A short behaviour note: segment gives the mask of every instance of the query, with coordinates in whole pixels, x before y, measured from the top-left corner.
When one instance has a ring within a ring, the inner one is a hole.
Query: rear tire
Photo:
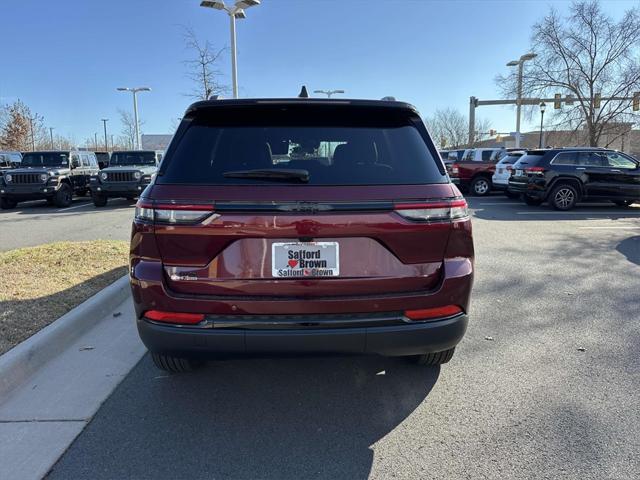
[[[428,353],[411,357],[415,363],[419,365],[434,366],[444,364],[449,362],[453,356],[455,348],[450,349],[445,351],[432,353]]]
[[[629,207],[635,202],[632,200],[616,200],[618,201],[613,201],[613,203],[620,207],[627,208],[625,207]]]
[[[66,184],[62,184],[54,196],[54,201],[55,205],[59,208],[65,208],[70,206],[72,202],[72,197],[73,193],[70,186]]]
[[[14,200],[6,198],[1,198],[0,201],[0,207],[2,210],[6,210],[15,208],[17,206],[17,202]]]
[[[549,202],[555,210],[567,211],[573,208],[577,202],[579,193],[576,188],[569,184],[560,184],[553,189],[549,198]]]
[[[98,194],[94,194],[92,198],[95,207],[103,207],[107,205],[108,198],[106,196]]]
[[[153,362],[158,369],[173,373],[184,373],[192,371],[196,368],[201,365],[201,363],[187,358],[176,357],[155,353],[151,353]]]
[[[489,194],[491,190],[491,182],[487,177],[481,176],[473,179],[470,185],[470,189],[471,193],[475,196],[485,196]]]
[[[526,195],[524,195],[523,198],[525,203],[530,206],[540,206],[543,202],[542,200],[530,197]]]

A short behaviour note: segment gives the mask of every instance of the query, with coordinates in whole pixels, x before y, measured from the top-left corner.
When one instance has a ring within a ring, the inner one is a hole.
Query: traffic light
[[[562,95],[559,93],[558,93],[554,95],[554,109],[560,109],[561,107],[561,101]]]
[[[640,110],[640,92],[635,92],[633,96],[633,111],[637,111]]]
[[[600,93],[596,93],[594,96],[594,98],[593,107],[596,109],[600,109],[601,107],[601,95]]]
[[[494,129],[490,129],[489,132],[489,136],[493,137],[494,136],[496,135],[497,131]]]
[[[573,95],[569,94],[568,93],[565,97],[565,104],[569,106],[573,105],[574,100]]]

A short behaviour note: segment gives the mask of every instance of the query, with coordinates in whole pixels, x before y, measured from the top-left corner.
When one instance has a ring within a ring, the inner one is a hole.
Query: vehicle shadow
[[[621,253],[626,257],[628,261],[640,266],[640,236],[634,236],[626,239],[621,242],[616,246],[616,250]]]
[[[157,371],[147,355],[119,387],[67,453],[54,468],[48,478],[62,478],[70,465],[83,478],[201,478],[292,479],[337,478],[364,479],[370,474],[373,458],[372,445],[394,429],[422,403],[436,382],[440,371],[439,367],[422,367],[400,359],[376,357],[317,357],[226,360],[212,363],[200,371],[184,375],[171,375]]]

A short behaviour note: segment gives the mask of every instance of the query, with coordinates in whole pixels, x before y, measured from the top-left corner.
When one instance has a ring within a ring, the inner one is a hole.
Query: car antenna
[[[305,85],[303,85],[300,92],[298,96],[300,98],[309,98],[309,94],[308,93]]]

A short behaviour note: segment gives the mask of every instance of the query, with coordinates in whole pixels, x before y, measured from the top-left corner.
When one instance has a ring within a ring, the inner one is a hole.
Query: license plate
[[[291,242],[287,243],[272,243],[272,276],[280,278],[313,277],[335,277],[339,275],[339,242]]]
[[[523,170],[519,169],[518,168],[515,172],[515,176],[523,176]]]

